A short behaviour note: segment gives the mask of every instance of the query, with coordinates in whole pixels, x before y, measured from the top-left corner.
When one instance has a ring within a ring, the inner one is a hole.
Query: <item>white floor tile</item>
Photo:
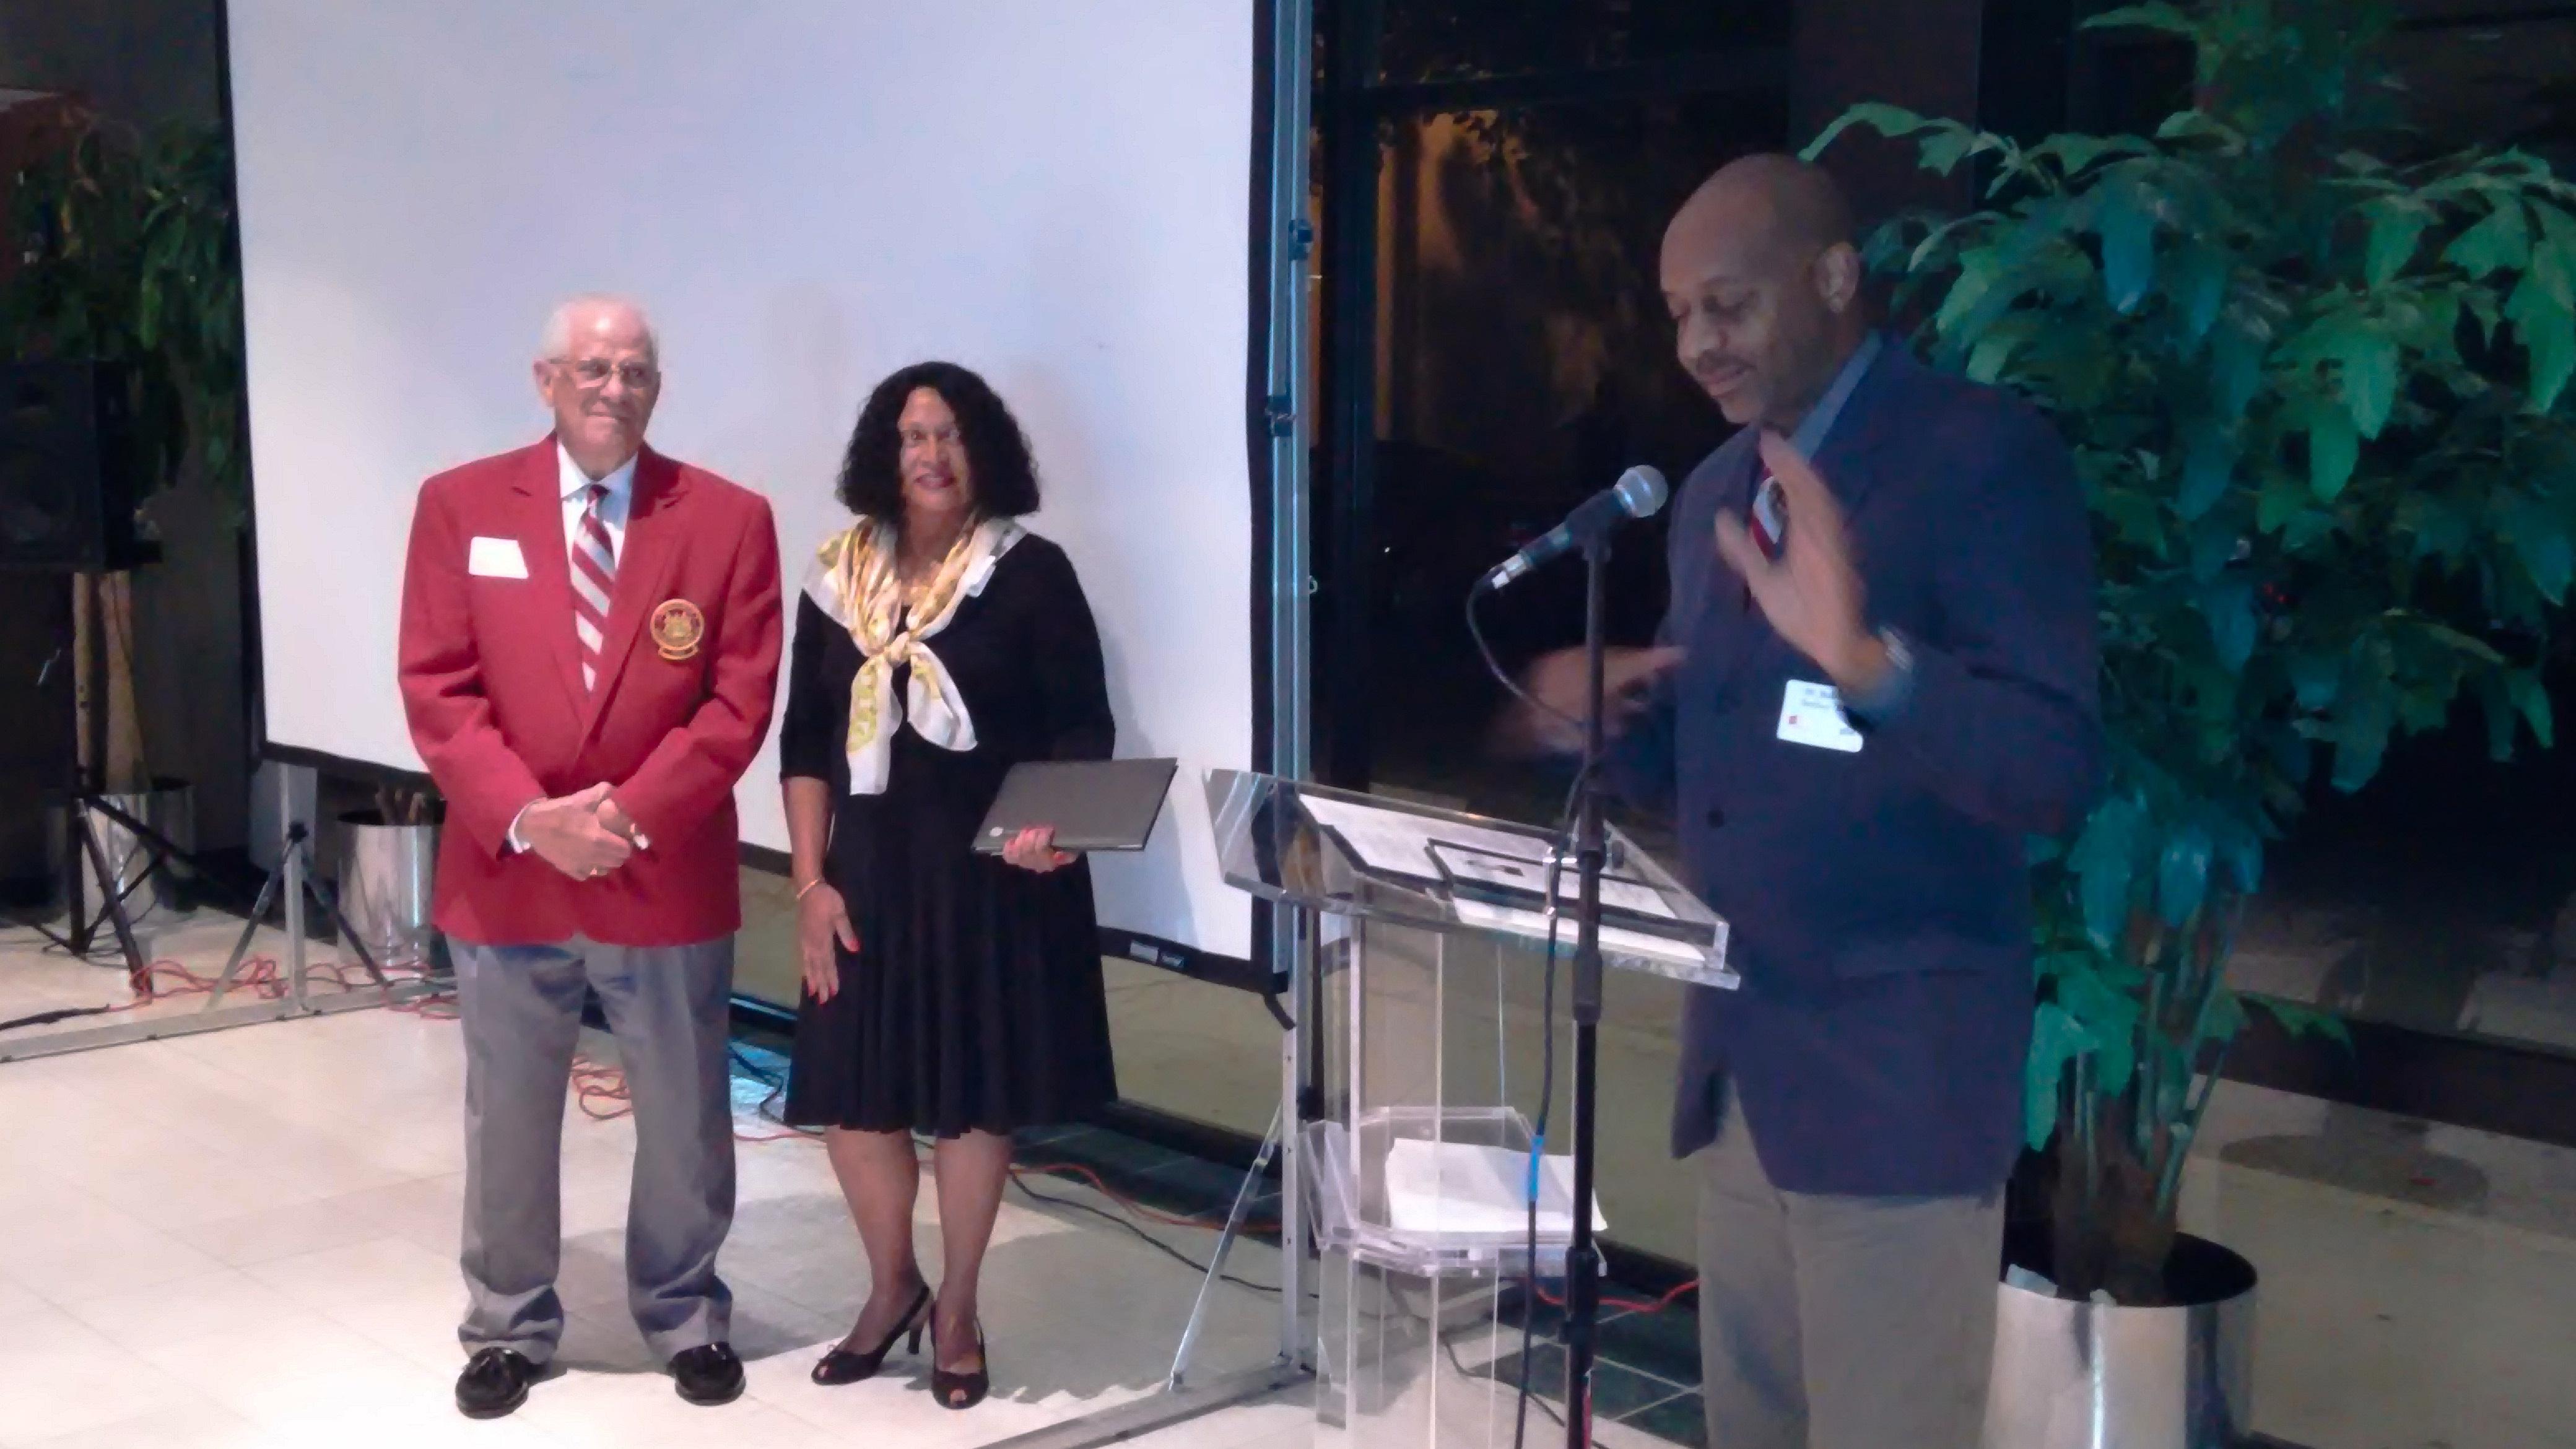
[[[0,1240],[0,1273],[50,1302],[61,1303],[143,1289],[211,1273],[224,1266],[211,1257],[101,1202],[65,1214],[17,1220]]]
[[[519,1417],[570,1449],[740,1449],[744,1446],[784,1449],[824,1449],[846,1443],[820,1428],[767,1403],[752,1399],[712,1408],[689,1405],[677,1397],[670,1378],[658,1373],[593,1374],[572,1375],[537,1385]]]
[[[272,1437],[258,1426],[205,1398],[191,1394],[98,1426],[57,1437],[26,1441],[26,1449],[271,1449]],[[0,1443],[16,1443],[1,1436]]]
[[[248,1343],[309,1317],[309,1311],[269,1286],[235,1269],[228,1268],[143,1289],[70,1300],[63,1306],[75,1318],[129,1349],[229,1333]]]
[[[191,1398],[183,1382],[138,1363],[132,1352],[57,1307],[29,1305],[0,1318],[0,1446],[16,1446],[97,1430],[137,1415],[177,1407]]]

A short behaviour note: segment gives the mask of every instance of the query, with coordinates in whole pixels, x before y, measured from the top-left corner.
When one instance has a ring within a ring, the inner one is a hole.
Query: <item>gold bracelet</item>
[[[799,902],[814,889],[826,883],[824,879],[819,876],[801,887],[796,891],[794,899]]]

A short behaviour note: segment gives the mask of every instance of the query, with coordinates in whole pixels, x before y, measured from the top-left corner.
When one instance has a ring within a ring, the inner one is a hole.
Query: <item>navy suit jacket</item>
[[[1725,1089],[1737,1090],[1768,1176],[1785,1191],[1886,1196],[1984,1194],[2007,1177],[2021,1136],[2023,1069],[2033,1007],[2027,837],[2066,831],[2092,801],[2100,772],[2095,594],[2088,518],[2067,448],[2041,414],[2006,394],[1931,370],[1891,340],[1850,395],[1814,460],[1844,510],[1872,627],[1893,627],[1915,653],[1911,689],[1851,754],[1777,738],[1789,683],[1826,678],[1769,627],[1711,541],[1719,509],[1745,514],[1759,461],[1754,431],[1740,432],[1690,475],[1670,526],[1671,598],[1660,638],[1686,654],[1618,745],[1613,772],[1638,802],[1674,807],[1689,880],[1729,924],[1740,991],[1691,991],[1671,1143],[1677,1157],[1715,1140]]]

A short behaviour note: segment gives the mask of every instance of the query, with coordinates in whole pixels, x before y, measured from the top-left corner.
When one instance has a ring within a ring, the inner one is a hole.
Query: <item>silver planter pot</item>
[[[338,902],[351,930],[378,964],[416,965],[426,961],[430,953],[432,896],[438,825],[385,825],[378,811],[364,810],[343,813],[338,820],[343,839]]]
[[[2224,1246],[2185,1235],[2178,1242],[2167,1273],[2178,1307],[2136,1308],[2067,1300],[2006,1283],[2002,1284],[1984,1449],[2239,1449],[2251,1432],[2251,1379],[2257,1279],[2251,1264]]]

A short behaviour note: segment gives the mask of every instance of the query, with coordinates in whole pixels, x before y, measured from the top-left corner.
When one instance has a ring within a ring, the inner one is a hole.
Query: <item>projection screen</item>
[[[940,356],[983,371],[1031,433],[1046,498],[1032,525],[1072,554],[1101,626],[1123,754],[1179,756],[1175,795],[1151,851],[1096,863],[1103,925],[1231,957],[1249,954],[1250,908],[1216,878],[1196,783],[1204,768],[1254,763],[1254,497],[1247,431],[1257,96],[1256,0],[548,0],[231,0],[229,33],[242,226],[266,737],[275,755],[416,771],[392,670],[403,545],[417,484],[436,470],[540,439],[547,425],[528,376],[543,317],[561,296],[600,289],[638,297],[657,323],[666,378],[653,444],[763,492],[775,506],[790,597],[817,542],[846,519],[831,495],[839,455],[866,390],[900,364]],[[746,842],[784,848],[773,743],[738,789]]]

